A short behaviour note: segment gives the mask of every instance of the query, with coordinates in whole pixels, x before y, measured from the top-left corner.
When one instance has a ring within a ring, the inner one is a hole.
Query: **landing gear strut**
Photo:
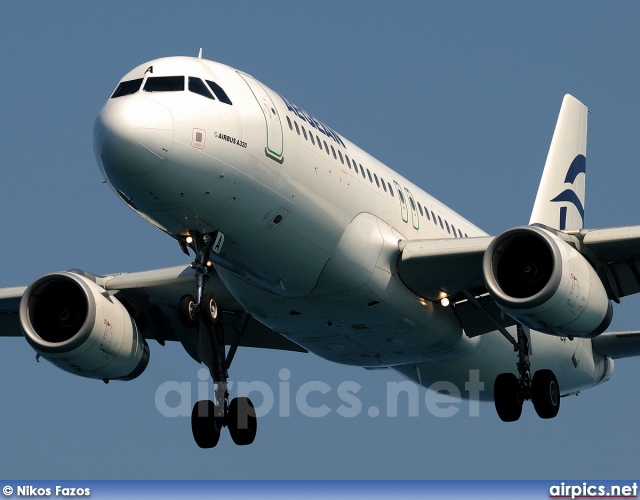
[[[250,318],[249,314],[244,312],[239,327],[235,329],[228,354],[225,350],[225,325],[213,294],[203,292],[209,277],[209,270],[212,264],[209,258],[209,251],[222,243],[219,233],[201,235],[198,231],[190,231],[190,237],[186,242],[195,252],[195,259],[191,266],[196,272],[196,298],[188,294],[181,298],[179,305],[180,318],[184,326],[188,328],[197,327],[199,339],[199,355],[203,363],[208,367],[215,386],[214,401],[200,400],[193,407],[191,418],[192,432],[197,445],[202,448],[212,448],[217,445],[223,427],[228,427],[232,440],[238,445],[249,445],[254,441],[257,430],[257,421],[255,409],[250,399],[245,397],[240,397],[229,400],[229,394],[227,389],[228,371]]]
[[[494,385],[494,399],[497,413],[502,421],[509,422],[518,420],[521,416],[523,401],[532,400],[536,412],[540,418],[548,419],[556,416],[559,410],[560,402],[560,391],[556,377],[551,370],[538,370],[531,379],[531,370],[529,356],[529,341],[522,325],[517,324],[517,342],[513,343],[514,349],[518,355],[517,369],[520,376],[516,377],[513,373],[504,373],[497,376]]]

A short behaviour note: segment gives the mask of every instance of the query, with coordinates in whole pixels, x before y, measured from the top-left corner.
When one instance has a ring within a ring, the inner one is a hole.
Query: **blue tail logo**
[[[586,174],[586,157],[580,154],[575,157],[568,170],[564,182],[572,185],[572,187],[566,189],[550,201],[553,202],[567,202],[574,205],[578,211],[584,224],[584,207],[573,187],[573,184],[580,173]],[[560,208],[560,217],[559,230],[566,230],[567,207],[565,206]]]

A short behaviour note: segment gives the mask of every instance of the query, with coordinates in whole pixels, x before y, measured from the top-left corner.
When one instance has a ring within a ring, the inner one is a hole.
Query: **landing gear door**
[[[281,164],[284,161],[283,152],[283,137],[281,120],[276,107],[268,93],[260,83],[249,75],[237,72],[247,84],[252,92],[261,109],[265,119],[266,135],[265,155]]]

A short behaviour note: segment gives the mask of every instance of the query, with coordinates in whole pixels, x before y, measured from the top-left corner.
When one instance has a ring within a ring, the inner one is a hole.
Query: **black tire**
[[[494,399],[496,410],[500,419],[505,422],[511,422],[516,421],[520,418],[522,411],[522,401],[519,395],[519,383],[517,377],[511,373],[504,373],[497,376],[494,385]]]
[[[219,317],[219,310],[214,295],[210,293],[207,293],[203,295],[199,309],[202,318],[205,323],[213,327],[218,321]]]
[[[229,404],[227,421],[230,434],[232,439],[236,445],[243,446],[251,444],[255,439],[257,431],[257,421],[255,409],[250,399],[246,397],[239,397],[233,399]]]
[[[220,436],[220,427],[216,424],[214,414],[215,410],[215,406],[213,402],[209,400],[200,400],[194,406],[192,411],[191,420],[192,431],[195,442],[201,448],[207,449],[215,447],[218,443]]]
[[[551,370],[540,370],[534,374],[532,382],[532,401],[536,412],[540,418],[547,419],[553,418],[557,416],[560,406],[560,389],[556,378]]]
[[[189,328],[194,327],[197,323],[198,316],[197,315],[197,309],[196,305],[195,300],[192,295],[185,295],[181,297],[179,304],[179,313],[180,319],[182,323],[185,328]]]

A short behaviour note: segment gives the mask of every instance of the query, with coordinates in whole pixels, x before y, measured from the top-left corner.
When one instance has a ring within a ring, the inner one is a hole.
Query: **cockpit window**
[[[144,91],[149,92],[161,92],[180,91],[184,91],[185,84],[184,83],[185,78],[182,76],[171,76],[167,77],[149,77],[144,86]]]
[[[223,89],[216,83],[209,80],[205,80],[213,92],[220,101],[227,104],[231,105],[232,103],[231,101]]]
[[[201,79],[193,77],[189,77],[188,87],[189,91],[200,95],[213,100],[214,98],[210,91]]]
[[[131,94],[138,92],[142,83],[143,78],[138,79],[120,82],[120,83],[110,98],[115,98]]]

